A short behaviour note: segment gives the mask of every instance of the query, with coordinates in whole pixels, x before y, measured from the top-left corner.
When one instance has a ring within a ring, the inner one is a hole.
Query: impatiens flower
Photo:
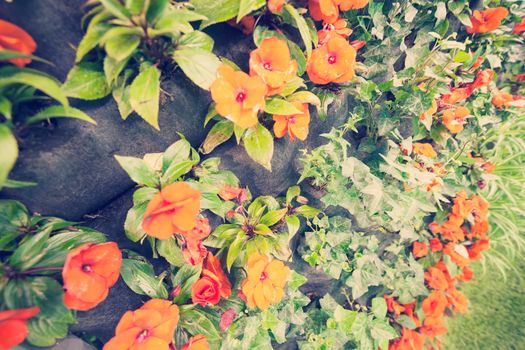
[[[459,245],[453,242],[449,242],[451,243],[446,244],[443,251],[447,255],[449,255],[453,262],[457,265],[462,268],[470,263],[469,255],[467,249],[463,245]]]
[[[432,252],[437,252],[442,250],[443,249],[443,245],[439,239],[440,238],[433,238],[429,241],[429,245]]]
[[[206,247],[203,245],[201,240],[187,240],[182,243],[181,247],[184,260],[190,265],[195,266],[201,263],[205,258],[208,252]]]
[[[445,294],[441,291],[436,290],[431,293],[427,298],[423,300],[422,305],[422,309],[426,317],[442,317],[446,308],[448,304],[447,298],[446,298]]]
[[[350,42],[350,44],[356,51],[360,49],[366,45],[366,42],[362,40],[354,40]]]
[[[339,7],[341,11],[355,10],[363,8],[368,4],[368,0],[339,0]]]
[[[482,56],[478,56],[476,60],[473,65],[472,64],[471,70],[475,70],[483,63],[484,59],[484,57]]]
[[[168,239],[175,234],[191,230],[196,226],[197,218],[200,208],[200,192],[194,189],[184,182],[177,182],[165,187],[151,199],[146,209],[142,223],[142,227],[147,235],[163,240]]]
[[[515,25],[512,33],[514,34],[518,34],[524,31],[525,31],[525,17],[519,22],[515,23]]]
[[[220,285],[219,278],[212,272],[207,270],[203,270],[201,278],[193,284],[191,293],[192,297],[192,302],[200,305],[204,307],[209,304],[214,305],[219,302],[221,297],[220,292]]]
[[[206,338],[203,334],[199,334],[190,338],[188,343],[184,345],[179,349],[181,350],[209,350],[210,348]]]
[[[430,108],[424,112],[421,113],[419,118],[422,123],[426,125],[431,125],[432,123],[432,116],[437,112],[438,108],[437,102],[434,100],[432,100],[432,104]]]
[[[347,82],[353,78],[355,74],[354,68],[356,61],[356,51],[342,36],[333,36],[324,44],[313,50],[311,56],[308,60],[307,67],[307,72],[311,81],[317,84],[326,84],[331,82],[338,83],[343,83]]]
[[[206,238],[210,235],[211,231],[211,226],[210,226],[208,218],[202,217],[196,218],[196,224],[192,229],[188,231],[180,232],[181,235],[188,241],[197,241],[202,240]]]
[[[273,129],[276,137],[281,138],[287,133],[292,141],[296,138],[303,141],[307,138],[309,130],[310,115],[309,113],[308,104],[297,102],[291,102],[297,109],[303,112],[299,114],[289,115],[273,115],[273,119],[275,122]]]
[[[429,267],[425,273],[424,272],[425,279],[428,284],[430,288],[438,290],[444,290],[448,288],[448,282],[446,278],[444,273],[442,271],[435,267]]]
[[[473,278],[474,272],[468,266],[464,266],[462,270],[462,274],[458,275],[457,278],[462,281],[464,282],[468,282],[469,281]]]
[[[417,332],[417,331],[406,328],[402,328],[402,336],[398,339],[392,342],[387,350],[423,350],[425,340],[425,336]]]
[[[335,35],[339,35],[346,38],[352,33],[352,29],[347,28],[347,22],[343,19],[339,19],[332,24],[330,23],[324,23],[323,28],[318,31],[318,39],[319,45],[326,43],[331,37]]]
[[[398,303],[394,298],[395,297],[391,297],[386,294],[384,296],[387,306],[387,308],[389,312],[393,312],[396,316],[398,316],[403,312],[405,311],[405,307]]]
[[[40,308],[36,307],[31,307],[29,308],[0,311],[0,334],[2,335],[0,338],[0,350],[8,350],[24,341],[28,333],[27,324],[27,320],[35,316],[40,312]]]
[[[64,303],[68,308],[76,310],[85,311],[91,309],[107,298],[109,289],[115,284],[119,277],[122,260],[122,254],[116,243],[112,242],[98,244],[90,243],[84,244],[74,249],[67,255],[62,273],[65,291],[64,298]]]
[[[525,81],[525,73],[524,73],[517,75],[513,78],[515,78],[515,80],[520,81]]]
[[[14,24],[0,19],[0,51],[7,50],[13,51],[27,55],[32,55],[36,49],[36,44],[32,37],[23,29]],[[31,59],[27,58],[15,58],[7,60],[19,67],[23,67],[31,62]]]
[[[481,70],[477,72],[476,77],[474,81],[470,86],[472,90],[487,86],[488,86],[493,79],[495,74],[493,70],[489,69],[484,69],[486,70]]]
[[[504,92],[498,92],[498,93],[494,95],[491,102],[496,108],[513,107],[524,108],[525,106],[525,99],[522,98],[518,96],[513,96],[512,94]]]
[[[428,253],[428,247],[426,243],[420,242],[414,242],[413,245],[413,250],[412,250],[414,257],[419,258],[421,258],[427,255]]]
[[[436,151],[435,151],[430,143],[414,143],[413,146],[413,150],[416,154],[425,156],[431,158],[436,157],[437,155]]]
[[[104,345],[103,350],[145,350],[149,349],[162,350],[169,350],[177,324],[179,320],[179,309],[177,305],[172,304],[169,300],[151,299],[138,309],[134,311],[127,311],[122,317],[116,327],[115,332],[115,336]]]
[[[482,240],[478,240],[468,247],[467,249],[470,260],[479,260],[481,257],[481,253],[484,251],[488,250],[490,246],[490,244],[489,240],[483,239]]]
[[[339,17],[339,9],[338,5],[341,0],[309,0],[308,3],[309,12],[312,18],[317,21],[323,21],[327,23],[332,23],[336,22]]]
[[[247,190],[243,188],[236,187],[225,185],[219,191],[218,195],[224,200],[231,200],[235,199],[239,204],[242,204],[247,198]]]
[[[448,330],[443,321],[443,317],[428,317],[424,319],[424,323],[420,330],[420,331],[431,339],[445,334]]]
[[[489,8],[482,11],[476,10],[473,11],[473,16],[470,17],[472,23],[472,27],[467,27],[467,31],[469,34],[476,33],[485,33],[490,32],[496,29],[500,26],[501,22],[508,14],[508,10],[504,7],[496,7],[494,8]]]
[[[446,94],[441,97],[441,101],[446,105],[453,105],[457,103],[465,100],[471,95],[473,90],[468,86],[466,87],[455,88],[451,89],[449,94]]]
[[[448,307],[452,308],[453,311],[459,313],[466,313],[468,310],[468,306],[469,302],[466,296],[461,292],[454,288],[450,288],[447,292]]]
[[[462,106],[455,109],[448,109],[443,111],[443,118],[442,123],[451,133],[456,134],[463,130],[463,126],[465,122],[465,120],[468,116],[470,114],[469,110],[465,107]]]
[[[230,326],[233,322],[237,314],[236,313],[234,309],[227,309],[221,316],[219,324],[219,327],[222,332],[225,332]]]
[[[279,13],[281,12],[285,2],[285,0],[268,0],[267,3],[268,8],[270,12],[275,13]]]
[[[488,173],[492,173],[494,171],[495,167],[495,165],[490,161],[486,161],[488,162],[484,162],[481,166],[481,170],[482,169]]]
[[[292,59],[287,43],[283,40],[273,37],[268,37],[263,39],[259,47],[251,52],[249,63],[251,76],[259,76],[268,87],[267,95],[273,95],[282,92],[287,82],[293,78],[297,72],[297,62]]]
[[[203,265],[203,269],[211,272],[218,278],[220,294],[222,298],[226,298],[230,297],[231,293],[231,284],[228,278],[223,270],[219,259],[211,253],[209,253]]]
[[[257,307],[262,310],[267,309],[269,305],[274,304],[280,301],[284,293],[284,289],[290,270],[284,263],[278,260],[271,260],[266,256],[255,253],[251,255],[248,259],[246,267],[247,275],[246,279],[242,283],[242,292],[246,299],[247,304],[249,308],[253,308]]]
[[[257,76],[251,76],[241,71],[234,71],[229,65],[221,65],[218,70],[218,77],[212,84],[210,88],[212,97],[216,104],[215,108],[218,114],[230,120],[242,128],[247,128],[255,126],[258,122],[257,113],[265,107],[265,96],[267,92],[267,88],[263,80]]]

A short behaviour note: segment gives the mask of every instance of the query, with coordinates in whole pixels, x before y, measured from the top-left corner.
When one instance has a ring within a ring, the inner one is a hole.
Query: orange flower
[[[433,318],[435,317],[427,317],[424,321],[424,325],[422,326],[420,330],[421,332],[429,337],[429,339],[446,334],[448,330],[444,323],[443,318],[441,317]]]
[[[67,255],[62,273],[65,291],[64,298],[64,304],[71,309],[85,311],[91,309],[107,298],[109,289],[116,283],[120,274],[120,269],[122,261],[122,254],[116,243],[112,242],[98,244],[90,243],[84,244],[74,249]]]
[[[275,13],[280,13],[282,10],[285,0],[268,0],[267,2],[267,6],[270,12]]]
[[[434,252],[441,251],[443,248],[443,246],[441,242],[438,238],[433,238],[429,241],[429,245],[432,252]]]
[[[231,200],[235,199],[240,203],[242,204],[247,198],[247,193],[246,189],[225,185],[219,191],[218,195],[224,200]]]
[[[425,340],[425,336],[421,334],[414,330],[411,330],[407,328],[402,328],[402,336],[396,340],[391,343],[388,350],[422,350],[424,345]]]
[[[190,338],[188,343],[184,345],[179,349],[181,350],[209,350],[210,348],[206,338],[203,334],[199,334]]]
[[[436,157],[437,155],[436,151],[435,151],[430,143],[414,143],[413,146],[413,150],[416,154],[425,156],[431,158]]]
[[[28,333],[27,325],[26,323],[28,319],[33,317],[40,312],[40,308],[36,307],[31,307],[29,308],[0,311],[0,334],[3,334],[0,338],[0,350],[8,350],[24,341]]]
[[[419,258],[426,256],[428,253],[428,247],[426,243],[420,242],[414,242],[413,245],[413,253],[414,257]]]
[[[493,79],[495,74],[493,70],[489,69],[485,69],[477,72],[476,77],[474,81],[470,86],[472,90],[480,88],[486,86],[488,86]]]
[[[519,22],[515,23],[515,25],[512,33],[514,34],[518,34],[524,31],[525,31],[525,17]]]
[[[402,305],[405,309],[405,314],[413,321],[416,326],[416,327],[420,327],[421,323],[414,311],[415,307],[416,301],[413,301],[413,302],[406,304]]]
[[[365,46],[366,44],[366,42],[362,40],[354,40],[350,42],[350,44],[356,51]]]
[[[215,305],[219,302],[221,297],[220,292],[220,287],[219,278],[212,272],[208,270],[203,270],[201,278],[194,283],[192,287],[192,303],[199,304],[204,307],[208,305]]]
[[[16,52],[27,55],[32,55],[36,49],[36,44],[32,37],[24,30],[16,25],[4,20],[0,20],[0,51],[5,50],[15,51]],[[31,59],[27,58],[15,58],[7,60],[19,67],[23,67],[31,62]]]
[[[458,279],[462,281],[466,282],[470,281],[473,277],[474,273],[468,266],[464,266],[462,270],[462,274],[457,276]]]
[[[426,317],[442,317],[447,306],[448,302],[445,294],[441,291],[436,290],[431,293],[422,303],[422,309]]]
[[[453,262],[462,268],[470,264],[469,255],[467,250],[464,246],[451,242],[446,244],[443,251],[445,254],[449,255]]]
[[[469,110],[465,107],[461,106],[453,110],[452,109],[444,110],[443,113],[443,119],[442,123],[450,132],[454,134],[458,133],[463,130],[463,126],[465,122],[465,120],[469,114]]]
[[[471,245],[467,248],[469,257],[472,260],[479,260],[481,257],[481,253],[489,249],[490,244],[489,240],[482,239],[484,240],[478,240]]]
[[[186,241],[198,241],[202,240],[206,238],[210,235],[211,231],[211,226],[210,226],[208,218],[202,217],[197,217],[195,226],[191,230],[179,233],[184,237]]]
[[[231,293],[231,284],[228,278],[224,272],[221,266],[220,260],[215,256],[211,253],[209,253],[205,261],[203,266],[203,270],[211,271],[217,278],[219,282],[220,294],[222,298],[226,298],[230,297]]]
[[[347,22],[343,19],[337,19],[337,21],[332,24],[328,23],[324,23],[323,28],[318,31],[318,41],[320,45],[326,43],[332,36],[337,35],[347,38],[353,32],[351,28],[347,28]]]
[[[257,253],[251,255],[248,259],[246,267],[247,273],[247,277],[242,283],[242,292],[246,298],[246,301],[249,308],[253,308],[257,307],[262,310],[267,309],[269,305],[276,303],[281,300],[284,292],[284,288],[290,271],[290,269],[278,260],[271,260],[266,256]]]
[[[338,5],[341,0],[309,0],[308,3],[309,12],[312,18],[317,21],[321,21],[322,20],[327,23],[332,23],[336,22],[339,17],[339,10]]]
[[[395,297],[391,297],[386,294],[385,293],[384,298],[386,302],[388,311],[390,312],[394,312],[395,315],[398,316],[403,312],[405,311],[405,307],[398,303],[394,298]]]
[[[163,350],[169,350],[177,324],[179,320],[179,309],[177,305],[172,304],[169,300],[151,299],[138,309],[134,311],[127,311],[122,317],[116,327],[115,332],[115,336],[104,345],[103,350],[144,350],[148,349]]]
[[[517,75],[513,78],[515,78],[515,80],[520,81],[525,81],[525,73],[520,73],[522,74]]]
[[[466,296],[455,288],[450,288],[447,292],[447,294],[448,306],[452,308],[454,312],[461,313],[466,313],[468,310],[468,306],[469,302]]]
[[[514,98],[512,94],[504,92],[498,92],[497,94],[493,96],[492,101],[492,103],[495,107],[500,108],[508,107],[514,100]]]
[[[441,97],[442,102],[445,104],[449,105],[453,105],[466,99],[472,94],[472,90],[468,85],[467,87],[455,88],[451,89],[449,94],[446,94]]]
[[[472,64],[471,70],[475,70],[483,63],[484,59],[484,57],[480,56],[478,56],[476,60],[473,65]]]
[[[496,29],[500,26],[501,22],[508,14],[508,10],[504,7],[497,7],[493,8],[489,8],[483,11],[475,10],[473,12],[473,16],[471,16],[472,27],[467,27],[467,31],[469,34],[476,33],[486,33],[492,31]]]
[[[347,82],[353,78],[355,74],[354,68],[356,60],[356,51],[342,36],[332,36],[326,43],[313,50],[311,56],[308,60],[307,67],[307,72],[311,81],[317,84],[326,84],[331,82],[338,83],[343,83]]]
[[[482,169],[488,173],[492,173],[494,171],[495,167],[495,165],[490,161],[486,161],[481,165],[481,169]]]
[[[430,108],[426,111],[421,113],[420,116],[420,121],[423,122],[428,120],[429,118],[431,122],[432,115],[433,115],[437,112],[438,108],[437,102],[434,100],[432,100],[432,104]]]
[[[185,182],[177,182],[163,188],[160,192],[155,195],[149,203],[146,209],[142,223],[142,227],[148,235],[162,240],[169,239],[173,234],[191,230],[196,226],[197,218],[200,208],[200,192],[192,188]]]
[[[429,267],[425,273],[424,275],[427,282],[430,288],[438,290],[444,290],[448,288],[448,282],[446,278],[444,273],[439,269],[435,267]]]
[[[239,126],[243,128],[247,128],[255,126],[258,122],[257,113],[265,107],[265,96],[267,92],[267,88],[263,80],[257,76],[252,76],[240,71],[234,71],[229,65],[221,65],[218,70],[218,77],[212,84],[210,88],[212,97],[216,104],[216,110],[218,114],[232,121]]]
[[[363,8],[367,5],[369,1],[367,0],[339,0],[339,7],[341,11],[347,11],[353,9],[355,9],[354,10]]]
[[[307,138],[309,130],[310,115],[309,113],[308,104],[297,102],[292,102],[293,105],[298,109],[302,111],[302,114],[286,115],[273,115],[273,119],[275,122],[273,129],[276,137],[281,138],[288,132],[289,136],[292,141],[297,137],[299,139],[303,141]]]
[[[190,265],[195,266],[201,263],[205,258],[208,252],[205,246],[203,245],[201,240],[187,240],[183,242],[181,247],[184,260]]]
[[[261,43],[259,47],[251,52],[249,63],[251,76],[259,76],[268,87],[267,95],[273,95],[282,92],[287,82],[293,78],[297,72],[297,62],[291,58],[290,52],[286,42],[275,37],[266,37]]]

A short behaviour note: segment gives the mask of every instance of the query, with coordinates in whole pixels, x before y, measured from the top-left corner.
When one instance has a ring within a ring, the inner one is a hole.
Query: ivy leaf
[[[200,48],[181,48],[174,51],[173,58],[185,74],[189,78],[197,85],[203,89],[208,90],[210,86],[216,78],[217,74],[217,70],[221,63],[218,57],[214,54]]]
[[[11,170],[16,162],[18,155],[18,145],[16,139],[12,133],[11,129],[4,123],[0,123],[0,149],[2,150],[2,154],[0,156],[0,189],[6,181]]]
[[[381,297],[377,297],[373,299],[372,300],[372,312],[376,317],[381,319],[386,317],[387,309],[387,305],[385,299]]]
[[[249,156],[258,163],[265,167],[267,170],[271,171],[271,161],[273,156],[274,146],[273,138],[271,134],[265,127],[259,124],[254,127],[247,130],[245,134],[243,139],[245,148]]]
[[[86,100],[94,100],[102,98],[108,95],[111,91],[111,90],[106,81],[104,73],[97,64],[87,63],[81,63],[77,65],[69,72],[66,80],[61,89],[70,97]]]
[[[156,129],[160,131],[158,121],[160,90],[160,72],[156,66],[150,66],[143,69],[130,85],[129,96],[129,101],[133,109],[147,122]]]

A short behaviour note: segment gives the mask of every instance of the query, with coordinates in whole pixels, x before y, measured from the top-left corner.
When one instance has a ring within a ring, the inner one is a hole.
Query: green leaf
[[[118,18],[127,22],[131,16],[131,13],[123,6],[119,0],[99,0],[102,5],[114,16]]]
[[[113,31],[120,30],[121,33],[114,35],[110,37],[104,41],[104,47],[108,55],[117,61],[122,61],[126,59],[132,55],[138,47],[141,41],[141,37],[136,33],[135,28],[127,28],[118,27],[111,30]],[[111,31],[107,32],[111,34]]]
[[[52,63],[44,59],[37,57],[38,56],[29,55],[16,51],[15,51],[3,49],[0,52],[0,61],[6,61],[11,59],[22,58],[28,58],[32,60],[43,62],[52,65]]]
[[[8,178],[8,176],[13,167],[16,162],[18,155],[18,148],[17,141],[13,134],[11,130],[6,124],[0,123],[0,148],[2,151],[0,155],[0,188],[2,187]]]
[[[221,337],[216,327],[210,319],[208,315],[199,309],[191,305],[185,305],[180,307],[180,320],[178,325],[184,329],[190,334],[194,335],[199,334],[203,334],[209,342],[213,343],[219,341]]]
[[[245,16],[254,11],[260,8],[266,4],[266,0],[240,0],[239,9],[239,11],[237,15],[237,23]]]
[[[294,199],[300,195],[301,190],[299,186],[295,185],[296,186],[290,186],[292,187],[288,188],[286,195],[286,203],[289,204],[291,203],[293,199]]]
[[[2,115],[8,120],[12,120],[12,104],[10,100],[5,97],[1,95],[0,96],[0,116]]]
[[[154,170],[143,160],[139,158],[122,156],[115,155],[115,158],[130,177],[132,180],[138,184],[145,185],[150,187],[154,187],[158,186],[158,177]]]
[[[260,223],[265,225],[268,226],[272,226],[276,224],[283,218],[287,211],[287,208],[282,208],[284,209],[274,210],[270,211],[262,216],[260,220]]]
[[[170,0],[150,0],[150,4],[148,9],[147,11],[146,18],[149,23],[155,23],[161,16],[165,11],[168,5],[169,1]]]
[[[232,121],[226,120],[221,120],[214,125],[208,133],[205,139],[200,148],[200,152],[204,154],[208,154],[212,152],[216,147],[230,139],[233,134],[234,130],[234,125]]]
[[[156,277],[152,265],[146,262],[133,259],[122,259],[121,275],[127,286],[133,291],[138,294],[146,295],[152,298],[168,299],[168,292],[163,282]]]
[[[158,240],[156,245],[159,255],[164,257],[172,266],[182,266],[187,265],[183,257],[181,248],[178,245],[175,238],[171,237],[170,239],[164,240]]]
[[[298,273],[294,270],[292,270],[288,278],[288,289],[291,290],[296,290],[301,286],[308,281],[308,278]]]
[[[273,234],[273,232],[267,225],[263,224],[257,224],[255,227],[254,232],[259,235],[266,236],[274,235]]]
[[[303,205],[295,209],[295,213],[301,215],[306,218],[313,218],[318,215],[321,211],[318,209],[307,205]]]
[[[14,84],[21,84],[31,86],[39,90],[53,98],[65,106],[69,105],[67,98],[62,90],[58,81],[50,76],[35,70],[27,68],[21,68],[9,66],[0,68],[0,75],[2,78],[0,81],[0,88]]]
[[[20,271],[24,271],[30,268],[36,264],[43,257],[45,253],[44,249],[46,242],[51,232],[51,227],[42,231],[34,235],[28,239],[18,247],[10,257],[9,262],[10,266]]]
[[[185,74],[189,78],[197,85],[203,89],[208,90],[210,86],[216,78],[217,74],[217,70],[221,63],[218,57],[212,53],[198,48],[182,48],[175,50],[173,56],[174,60],[180,67]]]
[[[231,244],[229,247],[227,255],[227,259],[226,264],[228,271],[230,271],[231,267],[235,261],[242,251],[247,239],[246,234],[243,230],[239,230],[235,239]]]
[[[316,106],[320,106],[321,104],[319,97],[311,92],[307,91],[299,91],[287,96],[287,100],[290,102],[295,102],[308,103]]]
[[[382,297],[377,297],[373,299],[372,300],[372,312],[376,317],[381,319],[386,317],[387,309],[387,305],[385,299]]]
[[[82,111],[73,107],[65,107],[61,105],[48,107],[34,115],[28,118],[26,121],[27,124],[35,123],[41,121],[47,120],[47,119],[63,117],[66,118],[74,118],[78,119],[83,120],[96,125],[96,121],[90,117]]]
[[[295,235],[299,229],[300,225],[300,222],[297,216],[293,215],[294,216],[287,216],[285,219],[286,224],[287,224],[289,235],[289,237],[291,237]]]
[[[287,115],[302,114],[302,111],[297,108],[291,103],[285,100],[278,98],[272,98],[266,101],[266,105],[264,110],[266,113],[280,115]]]
[[[77,48],[75,60],[76,64],[80,62],[84,56],[98,45],[100,40],[110,27],[107,23],[97,23],[97,24],[89,27],[86,33],[80,42]]]
[[[179,49],[188,48],[201,49],[205,51],[212,52],[214,44],[214,40],[207,34],[201,31],[196,30],[189,33],[183,35],[179,40],[177,48]]]
[[[167,148],[163,155],[163,165],[162,167],[163,171],[166,171],[172,162],[181,162],[189,159],[191,148],[192,150],[190,143],[186,139],[182,138],[177,141]]]
[[[178,179],[183,175],[191,171],[196,162],[192,160],[185,160],[187,161],[176,162],[172,162],[171,164],[161,177],[161,182],[163,186],[165,186],[174,182]]]
[[[108,95],[112,91],[108,85],[103,71],[101,71],[98,65],[91,63],[80,63],[69,72],[66,80],[62,87],[62,89],[67,96],[85,100],[94,100],[102,98]]]
[[[130,85],[129,96],[129,100],[132,107],[142,118],[156,129],[159,130],[158,119],[160,91],[160,71],[154,66],[150,66],[150,67],[143,69]]]
[[[106,56],[103,63],[103,68],[107,83],[110,87],[126,66],[128,62],[127,58],[120,61],[113,58],[109,56]]]
[[[118,109],[122,119],[126,120],[133,110],[133,109],[130,103],[130,87],[127,83],[131,70],[126,70],[123,74],[116,78],[115,82],[113,84],[112,95],[114,99],[117,104]]]
[[[172,278],[172,284],[174,288],[181,287],[179,294],[175,298],[174,296],[173,302],[177,304],[184,304],[190,297],[193,284],[199,279],[201,272],[202,267],[200,264],[196,266],[192,266],[188,264],[183,264],[179,269],[176,274]]]
[[[271,171],[271,162],[273,155],[274,145],[273,138],[271,134],[265,127],[259,124],[254,127],[247,130],[245,134],[243,139],[245,148],[249,156],[255,161],[263,166],[268,170]]]
[[[290,4],[285,4],[284,8],[292,17],[303,41],[306,49],[306,56],[309,57],[311,56],[312,48],[312,44],[316,44],[312,40],[309,28],[307,23],[304,17],[300,15],[296,9]]]
[[[194,8],[196,12],[208,18],[207,20],[202,22],[201,29],[212,24],[226,21],[232,18],[236,17],[239,12],[240,0],[217,0],[213,1],[205,0],[191,0],[190,3]]]

